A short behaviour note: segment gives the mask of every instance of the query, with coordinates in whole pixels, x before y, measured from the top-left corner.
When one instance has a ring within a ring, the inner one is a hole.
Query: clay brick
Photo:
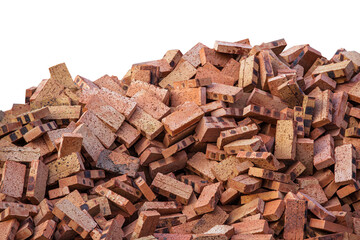
[[[20,128],[21,128],[22,125],[21,122],[13,122],[9,123],[6,124],[2,125],[1,124],[0,131],[0,136],[3,136],[11,132]]]
[[[155,96],[161,101],[165,104],[168,104],[170,95],[169,91],[166,89],[161,88],[145,82],[133,80],[130,85],[127,91],[126,95],[130,97],[134,96],[136,93],[142,91],[140,90],[144,90]]]
[[[201,153],[203,152],[197,152],[192,158],[188,160],[185,167],[203,178],[212,182],[215,180],[215,177],[211,170],[216,164],[217,166],[217,162],[207,160],[205,154]]]
[[[21,223],[19,228],[15,236],[15,239],[20,240],[24,240],[28,238],[32,235],[33,235],[35,226],[34,227],[34,223],[31,217],[30,217],[26,219]]]
[[[277,123],[275,141],[275,151],[274,156],[278,159],[290,160],[294,160],[295,159],[296,151],[296,143],[297,137],[295,128],[294,123],[292,120],[279,120]]]
[[[21,122],[23,125],[34,121],[39,120],[46,117],[50,114],[49,108],[47,107],[43,107],[45,108],[42,108],[26,113],[19,115],[15,120],[14,118],[12,122]]]
[[[200,194],[206,186],[210,185],[211,183],[208,181],[196,175],[184,175],[180,177],[180,180],[186,184],[192,186],[194,191],[195,192]]]
[[[229,215],[219,207],[217,206],[213,212],[203,215],[200,220],[195,223],[191,230],[192,232],[196,234],[201,233],[208,231],[213,227],[217,225],[220,225],[225,223],[226,219],[228,219]]]
[[[230,155],[231,154],[235,154],[239,152],[240,151],[245,151],[254,152],[259,151],[262,145],[263,144],[261,140],[257,138],[254,138],[250,139],[243,139],[237,140],[225,145],[224,148],[225,152]]]
[[[24,209],[28,210],[29,214],[32,216],[36,215],[38,211],[38,207],[36,205],[26,204],[12,202],[2,201],[0,203],[0,210],[2,210],[2,211],[9,207],[17,209]]]
[[[59,179],[59,187],[62,188],[67,186],[71,190],[77,189],[80,190],[85,190],[94,187],[94,184],[92,180],[87,178],[82,177],[78,175],[76,175],[74,176],[67,177],[65,178]]]
[[[193,67],[192,64],[185,60],[181,60],[172,72],[169,74],[159,82],[159,86],[163,88],[173,87],[173,82],[180,80],[187,80],[193,77],[196,73],[196,68]]]
[[[31,162],[31,164],[28,182],[27,187],[26,196],[29,200],[31,202],[34,204],[39,204],[43,199],[45,195],[46,189],[46,184],[48,177],[48,173],[49,169],[48,168],[42,161],[38,160],[35,160]]]
[[[66,186],[67,187],[57,188],[53,189],[48,191],[49,199],[52,199],[62,197],[68,195],[70,193],[70,189]]]
[[[72,174],[77,173],[83,170],[85,170],[84,167],[82,158],[80,154],[78,153],[73,153],[69,155],[52,162],[47,165],[49,169],[47,184],[52,184],[59,180],[60,179],[71,175]]]
[[[304,229],[305,229],[306,220],[307,208],[307,204],[305,200],[296,200],[290,199],[286,202],[285,217],[284,234],[284,239],[304,239],[305,235]]]
[[[224,160],[227,156],[225,152],[226,151],[221,150],[215,145],[211,144],[207,144],[206,151],[206,158],[211,160],[220,161]]]
[[[196,138],[201,142],[215,142],[217,139],[217,137],[220,133],[222,131],[237,127],[237,125],[234,119],[230,118],[214,117],[206,117],[206,116],[202,118],[202,119],[198,124],[195,130],[196,134]]]
[[[169,114],[170,114],[170,108],[166,105],[151,92],[149,91],[141,90],[132,96],[131,99],[137,103],[137,105],[147,113],[157,120],[161,120],[161,119]]]
[[[313,116],[315,109],[315,98],[304,95],[302,107],[304,112],[303,119],[304,117],[304,126],[305,136],[309,136],[312,123]]]
[[[30,130],[26,133],[23,136],[23,137],[27,143],[34,140],[40,137],[47,132],[53,130],[55,130],[57,127],[56,123],[53,121],[51,122],[37,126]]]
[[[16,198],[21,198],[24,188],[26,170],[26,166],[23,164],[18,163],[13,161],[6,161],[4,165],[1,180],[0,192],[7,195],[8,196]]]
[[[11,207],[9,207],[4,210],[4,211],[1,212],[0,217],[0,222],[6,221],[12,219],[23,220],[29,217],[29,212],[27,209],[23,208],[19,208],[19,209]]]
[[[321,53],[318,51],[314,49],[307,44],[301,51],[294,60],[291,65],[291,67],[293,67],[298,64],[304,67],[304,72],[307,72],[312,65],[316,60],[317,59],[322,57]]]
[[[172,113],[166,117],[162,119],[162,123],[163,123],[166,131],[172,136],[173,136],[179,133],[185,129],[198,122],[203,117],[204,113],[196,104],[191,102],[188,102],[180,106]]]
[[[147,184],[145,180],[141,177],[139,177],[134,181],[137,186],[143,194],[148,201],[153,201],[156,197],[155,195]]]
[[[227,186],[233,188],[237,190],[241,193],[249,194],[249,193],[253,192],[261,187],[262,181],[263,180],[255,178],[248,176],[247,174],[243,174],[236,177],[230,178],[228,181]]]
[[[285,74],[279,74],[279,75],[268,79],[268,84],[269,90],[272,95],[280,98],[281,96],[279,92],[278,91],[278,87],[282,85],[283,84],[289,80]]]
[[[238,87],[243,88],[245,92],[249,92],[253,90],[258,84],[259,76],[260,76],[259,67],[259,61],[258,56],[254,55],[241,60],[240,63],[239,78]]]
[[[250,45],[242,43],[238,43],[219,41],[215,41],[214,49],[218,52],[230,54],[241,54],[241,55],[249,53],[252,48]]]
[[[158,172],[165,174],[180,170],[186,166],[186,163],[188,159],[185,151],[181,151],[167,158],[156,161],[149,164],[149,172],[151,177],[154,178]]]
[[[322,127],[332,122],[332,118],[333,106],[332,104],[333,94],[330,90],[326,90],[326,91],[320,93],[316,96],[315,101],[314,115],[313,116],[312,127],[316,128],[318,127]]]
[[[286,113],[280,112],[274,109],[269,109],[261,106],[255,105],[250,104],[243,109],[243,113],[242,117],[249,117],[266,122],[272,124],[276,124],[277,120],[283,120],[288,119]],[[293,118],[293,117],[294,116],[290,117]]]
[[[7,221],[1,222],[0,223],[0,229],[2,230],[0,233],[0,239],[15,239],[15,235],[19,227],[19,223],[16,219],[12,219]]]
[[[247,126],[244,126],[228,130],[222,131],[221,131],[220,135],[217,140],[217,146],[220,150],[221,149],[227,144],[239,139],[250,138],[258,133],[259,129],[259,127],[255,124],[251,124]]]
[[[204,87],[200,87],[196,88],[189,88],[178,90],[171,90],[171,95],[170,99],[171,105],[172,107],[176,107],[183,104],[188,101],[191,101],[195,103],[200,106],[204,104],[206,104],[206,88]]]
[[[259,198],[266,202],[278,199],[280,199],[284,198],[284,195],[279,191],[267,191],[265,192],[255,193],[247,195],[242,195],[241,198],[241,204],[246,204],[250,202],[255,199]]]
[[[81,150],[82,145],[83,141],[83,137],[81,134],[77,133],[64,133],[61,138],[58,153],[58,158],[64,157],[74,152],[80,152]]]
[[[287,174],[276,172],[270,170],[253,167],[250,167],[248,173],[249,176],[270,180],[280,181],[281,182],[288,183],[291,181],[290,176],[291,175]]]
[[[160,159],[163,158],[162,151],[162,149],[161,148],[153,147],[148,147],[139,157],[141,166],[147,166],[151,163]]]
[[[236,199],[238,198],[239,194],[240,193],[236,190],[232,188],[230,188],[226,189],[221,195],[220,198],[220,202],[224,205],[226,205],[232,202]]]
[[[126,174],[131,177],[135,177],[137,171],[138,171],[140,160],[137,158],[129,155],[125,153],[111,151],[109,150],[106,150],[102,151],[98,161],[96,165],[98,167],[111,172],[123,174]]]
[[[225,108],[226,106],[226,104],[222,101],[214,101],[212,102],[211,102],[201,106],[199,107],[205,112],[203,113],[207,114],[211,112],[221,108]]]
[[[69,119],[77,119],[80,117],[81,111],[81,107],[80,105],[76,105],[74,106],[48,106],[48,107],[50,114],[43,118],[45,120],[50,120]]]
[[[87,90],[95,88],[97,88],[99,87],[90,80],[84,77],[77,75],[74,79],[75,84],[81,89]]]
[[[266,152],[253,152],[241,151],[235,156],[241,161],[250,161],[255,164],[255,166],[266,169],[270,170],[274,170],[276,171],[284,167],[284,163],[280,162],[274,157],[272,153]]]
[[[297,161],[289,167],[286,171],[285,173],[289,175],[290,175],[290,179],[293,181],[299,176],[306,170],[306,166],[302,163],[299,161]]]
[[[337,63],[331,63],[327,65],[319,66],[318,66],[311,75],[315,77],[320,74],[325,74],[339,83],[342,83],[350,80],[354,72],[354,67],[353,62],[349,60],[345,60]]]
[[[355,150],[351,144],[347,144],[345,145],[339,146],[335,148],[335,183],[352,183],[356,181],[356,168],[355,164],[356,158],[356,154]]]
[[[125,144],[126,147],[128,148],[132,146],[140,137],[141,135],[140,131],[133,127],[129,124],[126,122],[124,122],[116,133],[117,139],[119,142]]]
[[[246,204],[233,210],[229,215],[229,217],[227,220],[228,224],[229,222],[230,224],[238,221],[245,217],[257,214],[258,213],[263,213],[265,204],[263,200],[259,198],[257,198]]]
[[[207,87],[206,92],[207,97],[208,99],[217,100],[221,100],[225,102],[235,103],[241,96],[243,92],[242,88],[236,87],[231,86],[217,83],[213,83],[211,86]]]
[[[247,172],[249,168],[253,166],[253,164],[249,161],[240,162],[239,160],[234,157],[228,157],[215,166],[211,169],[212,172],[215,176],[218,181],[226,181],[230,178],[235,177],[239,175]]]
[[[174,200],[178,201],[183,204],[187,204],[191,196],[193,190],[192,187],[185,184],[172,178],[162,174],[163,173],[157,173],[157,174],[151,185],[151,187],[152,191],[156,193],[164,196],[170,199],[170,200]]]
[[[288,105],[279,98],[280,97],[274,96],[262,90],[255,88],[254,89],[248,99],[247,104],[247,105],[251,104],[261,106],[270,109],[274,109],[278,111],[280,111],[288,106]]]
[[[214,117],[219,117],[236,118],[236,119],[244,117],[243,116],[243,110],[239,108],[221,108],[216,110],[212,112],[211,111],[211,116]]]
[[[264,218],[265,219],[271,222],[272,221],[276,221],[280,219],[285,209],[285,204],[283,200],[275,200],[265,203],[265,206],[263,214]]]
[[[221,189],[222,188],[221,183],[215,183],[204,187],[197,201],[194,206],[194,208],[195,212],[199,215],[210,212],[214,211],[218,201],[219,201],[220,197]]]
[[[201,64],[199,52],[203,47],[207,47],[205,45],[201,43],[197,43],[197,44],[183,55],[183,59],[187,60],[190,63],[196,68]]]
[[[296,192],[299,190],[299,186],[297,184],[291,183],[283,183],[278,181],[264,180],[262,185],[263,187],[268,189],[280,191],[280,192],[285,193],[290,192],[290,191],[295,193]]]
[[[124,182],[119,179],[113,178],[101,185],[102,186],[128,199],[132,202],[135,202],[139,200],[142,195],[140,191],[125,182]]]
[[[4,139],[8,140],[8,141],[13,143],[17,142],[22,139],[24,135],[35,127],[38,126],[42,125],[42,124],[41,120],[38,120],[31,122],[27,124],[22,127],[21,128],[21,124],[22,123],[16,122],[20,124],[19,128],[17,128],[17,130],[11,133],[3,138]],[[5,128],[4,125],[3,128]]]
[[[48,220],[35,227],[34,233],[32,237],[32,239],[37,240],[48,240],[52,239],[52,237],[55,231],[56,226],[56,222],[53,220]]]
[[[159,221],[160,215],[157,211],[142,211],[139,215],[139,217],[136,223],[131,239],[136,239],[153,234],[157,225]]]
[[[233,225],[235,232],[235,236],[234,234],[233,238],[238,239],[235,237],[239,234],[257,234],[253,236],[255,236],[259,234],[269,233],[269,226],[267,221],[262,219],[260,220],[251,220],[243,222],[232,224],[232,227]]]
[[[328,232],[335,232],[333,233],[340,232],[345,232],[352,233],[353,231],[352,229],[345,226],[324,220],[314,219],[316,218],[311,218],[309,224],[310,227],[318,229],[327,231]]]
[[[314,142],[314,165],[317,170],[319,170],[330,166],[334,164],[335,163],[334,148],[334,142],[332,137],[328,134],[318,139]]]
[[[77,133],[82,135],[83,136],[82,149],[86,155],[90,157],[90,158],[93,162],[97,162],[98,159],[100,154],[104,149],[103,145],[102,145],[98,139],[89,127],[84,124],[80,124],[73,132],[73,133]]]
[[[158,212],[162,215],[178,213],[181,212],[182,208],[182,206],[180,203],[173,201],[169,201],[167,202],[145,202],[139,210],[139,212],[144,211],[150,211],[154,210]]]
[[[271,62],[270,54],[268,50],[263,50],[262,52],[261,50],[258,56],[259,57],[260,73],[260,80],[261,88],[265,90],[267,90],[268,89],[267,82],[269,78],[274,77],[274,72]]]
[[[176,153],[181,151],[189,146],[195,142],[195,140],[193,136],[188,136],[190,137],[185,138],[179,142],[167,148],[162,150],[162,155],[166,158],[170,157]]]
[[[213,49],[211,49],[207,47],[204,47],[200,49],[199,53],[201,64],[204,65],[207,63],[209,63],[217,67],[224,67],[226,64],[231,58],[231,56],[229,55],[217,52]]]
[[[336,218],[332,213],[327,210],[322,206],[314,199],[307,195],[307,194],[299,192],[297,195],[300,199],[308,201],[307,202],[307,208],[316,216],[320,219],[321,219],[333,222]]]

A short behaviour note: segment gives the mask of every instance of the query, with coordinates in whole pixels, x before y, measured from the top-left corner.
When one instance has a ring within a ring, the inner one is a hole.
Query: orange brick
[[[52,239],[52,237],[55,231],[56,225],[57,225],[55,221],[53,220],[48,220],[35,227],[35,229],[32,239],[37,240],[48,240]]]
[[[225,159],[227,155],[226,155],[225,151],[221,150],[215,145],[211,144],[207,144],[206,151],[206,158],[211,160],[220,161],[224,160]]]
[[[175,111],[166,117],[162,119],[162,123],[163,123],[166,131],[172,136],[173,136],[179,133],[185,129],[198,122],[203,117],[204,113],[196,104],[191,102],[187,102],[187,103],[177,107],[176,111]]]
[[[231,56],[229,55],[217,52],[213,49],[211,49],[207,47],[203,47],[199,52],[201,64],[204,65],[207,63],[209,63],[217,67],[224,67],[226,64],[231,58]]]
[[[178,64],[174,70],[164,78],[160,81],[159,86],[163,88],[173,87],[173,82],[180,80],[187,80],[193,77],[196,73],[196,69],[192,64],[187,61],[183,59],[178,63]]]
[[[15,235],[19,227],[19,223],[16,219],[12,219],[7,221],[1,222],[0,223],[0,229],[3,231],[0,231],[0,239],[14,239],[15,237]]]
[[[334,148],[334,141],[332,137],[328,134],[316,140],[314,144],[314,165],[317,170],[319,170],[330,166],[334,164],[335,163]]]
[[[43,199],[45,195],[46,189],[46,184],[48,176],[48,167],[41,161],[39,160],[35,160],[31,162],[31,164],[28,182],[27,186],[26,197],[34,204],[39,204]]]
[[[212,183],[215,179],[215,177],[211,170],[216,164],[217,166],[217,162],[207,160],[205,154],[198,152],[190,159],[187,162],[186,168],[187,168],[193,172],[207,180],[211,181]]]
[[[155,96],[161,101],[165,104],[168,104],[170,96],[170,94],[168,90],[156,86],[145,82],[139,81],[133,80],[135,81],[132,81],[127,91],[126,95],[130,97],[134,96],[136,93],[141,91],[142,90],[149,92]]]
[[[194,208],[195,212],[199,215],[210,212],[214,211],[218,201],[219,201],[222,188],[222,187],[221,183],[215,183],[204,187],[204,188],[194,206]]]
[[[225,102],[229,102],[232,103],[236,102],[240,98],[243,93],[242,88],[236,87],[231,86],[217,83],[213,83],[211,86],[207,87],[206,92],[207,97],[208,99],[217,100],[221,100]]]
[[[305,235],[304,231],[306,222],[307,204],[306,201],[302,200],[297,200],[289,199],[286,203],[285,215],[284,234],[284,238],[287,239],[304,239],[304,235]]]
[[[296,142],[297,138],[295,126],[293,120],[278,120],[277,123],[275,141],[275,149],[274,156],[278,159],[289,160],[293,160],[295,159],[296,151]]]
[[[233,188],[237,190],[241,193],[249,194],[249,193],[253,192],[261,187],[262,181],[261,179],[256,179],[258,178],[251,177],[246,174],[242,174],[242,175],[237,176],[229,179],[227,185],[229,187]]]
[[[51,122],[37,126],[32,129],[25,134],[23,136],[26,142],[30,142],[40,137],[47,132],[53,130],[55,130],[57,127],[56,123],[53,121]]]
[[[239,159],[241,161],[250,161],[255,164],[255,166],[266,169],[270,170],[274,170],[276,171],[284,167],[284,163],[280,162],[274,157],[272,153],[266,152],[255,152],[239,151],[235,158]]]
[[[250,138],[258,133],[259,129],[259,127],[255,124],[251,124],[249,125],[223,131],[221,131],[220,135],[217,140],[217,147],[220,149],[224,147],[227,144],[239,139],[243,139]]]
[[[126,122],[124,122],[116,133],[117,138],[120,143],[125,144],[126,147],[129,148],[141,137],[141,132]]]
[[[160,214],[156,211],[142,211],[139,215],[139,217],[136,223],[131,239],[136,239],[153,234],[155,230],[160,218]]]
[[[162,150],[162,156],[163,154],[164,158],[167,158],[178,152],[179,152],[184,149],[188,147],[195,142],[195,140],[193,136],[190,136],[185,138],[179,142],[167,148]]]
[[[165,174],[166,174],[183,169],[186,165],[187,159],[188,161],[187,155],[185,151],[181,151],[167,158],[158,160],[153,162],[149,164],[149,172],[151,177],[154,178],[158,172]]]
[[[152,93],[149,91],[141,90],[132,96],[131,99],[137,103],[140,108],[141,108],[147,113],[157,120],[161,120],[161,119],[169,114],[170,114],[170,108],[166,105],[160,100]]]
[[[199,51],[204,47],[206,47],[205,45],[201,43],[198,43],[183,55],[183,59],[187,60],[190,63],[196,68],[201,64]]]
[[[153,201],[156,197],[155,195],[147,184],[145,180],[141,177],[138,177],[135,181],[135,183],[140,190],[148,201]]]
[[[206,104],[206,88],[204,87],[199,87],[197,88],[189,88],[178,90],[171,90],[171,99],[170,97],[171,105],[172,107],[176,107],[181,105],[188,101],[194,102],[195,103],[200,106]]]
[[[281,200],[275,200],[265,203],[264,214],[263,212],[264,219],[265,219],[271,222],[272,221],[276,221],[280,219],[285,209],[285,205],[284,201],[280,199]]]
[[[192,229],[189,227],[193,233],[200,234],[198,233],[203,233],[210,230],[212,228],[217,225],[221,225],[225,223],[229,216],[227,213],[218,206],[216,206],[215,210],[209,213],[204,214],[199,221],[196,222],[192,228]]]
[[[278,111],[280,111],[288,106],[288,105],[279,98],[280,97],[274,96],[262,90],[255,88],[254,88],[251,94],[248,99],[247,104],[247,105],[251,104],[255,105],[262,106],[269,109],[274,109]]]
[[[237,208],[230,212],[229,217],[227,220],[228,224],[229,222],[230,224],[238,221],[245,217],[254,215],[258,213],[263,213],[265,204],[263,200],[259,198],[257,198],[248,203]]]

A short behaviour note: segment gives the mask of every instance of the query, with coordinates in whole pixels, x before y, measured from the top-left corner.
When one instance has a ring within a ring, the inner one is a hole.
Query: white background
[[[10,109],[13,103],[24,103],[25,88],[38,85],[42,79],[49,77],[48,67],[62,62],[66,63],[73,77],[79,74],[91,80],[95,80],[105,74],[115,75],[121,78],[134,63],[160,59],[168,49],[179,49],[184,53],[199,41],[212,48],[215,40],[235,41],[249,37],[252,45],[284,38],[290,46],[307,43],[322,53],[325,57],[330,58],[339,47],[360,51],[359,17],[360,1],[317,1],[257,1],[253,0],[243,1],[201,1],[197,0],[187,1],[149,1],[97,1],[69,0],[55,1],[49,0],[39,1],[35,0],[15,1],[0,0],[0,110]]]

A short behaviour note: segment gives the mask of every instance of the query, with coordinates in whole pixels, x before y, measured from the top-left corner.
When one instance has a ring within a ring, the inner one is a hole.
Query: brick
[[[235,231],[235,235],[232,237],[236,239],[236,236],[239,234],[257,234],[253,236],[260,234],[268,233],[270,229],[269,228],[268,222],[266,220],[260,219],[262,220],[251,220],[243,222],[232,224],[232,227],[233,225]]]
[[[285,209],[285,205],[284,201],[280,199],[281,200],[275,200],[265,203],[265,206],[263,214],[264,218],[265,219],[271,222],[272,221],[276,221],[280,219]]]
[[[256,179],[258,178],[251,177],[246,174],[241,174],[228,180],[227,186],[233,188],[237,190],[241,193],[248,194],[253,192],[261,187],[262,181],[261,179]]]
[[[283,183],[278,181],[264,180],[263,183],[262,187],[273,190],[276,190],[282,192],[282,193],[293,192],[295,193],[296,192],[299,190],[299,186],[297,184],[291,183]]]
[[[211,144],[207,144],[206,151],[206,158],[211,160],[220,161],[224,160],[227,156],[225,152],[226,151],[221,150],[215,145]]]
[[[317,170],[319,170],[330,166],[334,164],[335,163],[334,148],[334,142],[332,137],[328,134],[318,139],[314,142],[314,165]]]
[[[88,127],[84,124],[80,124],[74,131],[74,133],[82,134],[83,138],[82,145],[82,149],[85,153],[87,157],[88,155],[92,161],[96,162],[98,159],[100,154],[104,149],[103,145],[102,145],[98,139],[90,129],[89,127]]]
[[[0,227],[2,231],[0,233],[0,238],[3,239],[14,239],[15,237],[15,235],[19,227],[19,222],[15,219],[10,219],[12,220],[3,221],[5,222],[0,222]]]
[[[309,136],[312,122],[313,116],[315,109],[315,98],[304,95],[302,107],[304,112],[303,118],[304,116],[304,126],[305,136]]]
[[[152,201],[154,202],[145,202],[139,210],[139,212],[144,211],[150,211],[154,210],[158,212],[162,215],[173,214],[181,212],[182,208],[182,205],[179,203],[174,201],[162,202],[156,202]]]
[[[276,124],[277,120],[284,120],[288,118],[286,114],[282,112],[280,112],[274,109],[269,109],[261,106],[255,105],[249,104],[251,105],[247,105],[243,110],[243,114],[242,117],[249,117],[266,122],[272,124]]]
[[[354,67],[353,62],[349,60],[345,60],[337,63],[332,63],[327,65],[319,66],[316,68],[312,74],[315,77],[320,74],[325,74],[329,77],[335,80],[339,83],[342,83],[350,80],[354,72]]]
[[[158,212],[154,211],[142,211],[140,214],[135,226],[131,239],[135,239],[153,234],[157,225],[159,221],[160,215]]]
[[[236,190],[232,188],[230,188],[226,189],[221,195],[220,198],[220,202],[224,205],[226,205],[232,202],[236,199],[238,198],[239,194],[240,193]]]
[[[147,113],[157,120],[161,120],[161,119],[169,114],[170,114],[170,108],[161,101],[156,95],[149,91],[141,90],[132,96],[131,99],[137,103],[137,105]]]
[[[16,198],[21,198],[23,193],[25,181],[26,167],[24,164],[19,163],[12,161],[6,161],[4,165],[1,180],[0,192],[7,195],[8,196]]]
[[[147,166],[151,163],[160,159],[163,158],[162,151],[162,149],[161,148],[153,147],[148,147],[139,157],[141,166]]]
[[[251,161],[255,166],[266,169],[270,170],[274,170],[276,171],[284,167],[284,163],[280,162],[276,159],[272,153],[266,152],[255,152],[239,151],[237,155],[235,156],[241,161]]]
[[[156,197],[155,195],[147,184],[145,180],[141,177],[138,177],[135,181],[135,183],[140,190],[148,201],[153,201]]]
[[[299,192],[297,195],[300,199],[308,201],[307,202],[307,208],[316,216],[320,219],[321,219],[333,222],[336,218],[332,213],[327,210],[322,206],[314,199],[307,195],[307,194]]]
[[[166,117],[162,119],[162,123],[163,123],[166,131],[172,136],[173,136],[179,133],[188,127],[198,122],[202,118],[204,114],[202,110],[195,104],[190,102],[188,102],[178,107],[177,110],[172,113]]]
[[[269,78],[274,77],[274,72],[273,68],[271,64],[271,60],[269,50],[261,50],[258,56],[259,57],[260,69],[260,80],[261,88],[265,90],[267,90],[268,89],[267,82]]]
[[[127,91],[126,95],[130,97],[134,96],[136,93],[142,91],[140,90],[144,90],[150,93],[155,96],[161,101],[165,104],[168,104],[170,95],[169,91],[166,89],[161,88],[151,84],[141,81],[133,80],[130,85]]]
[[[259,67],[260,62],[259,61],[258,56],[254,55],[241,60],[240,63],[238,87],[243,88],[245,92],[248,92],[253,90],[258,84],[259,76],[260,76]]]
[[[279,74],[279,75],[268,79],[268,84],[269,90],[272,95],[280,98],[281,96],[277,88],[283,84],[289,80],[285,74]]]
[[[202,65],[204,65],[207,63],[209,63],[217,67],[224,67],[229,60],[232,57],[226,54],[220,53],[216,51],[205,46],[206,47],[201,48],[199,52],[200,60]]]
[[[210,212],[214,211],[218,201],[219,201],[220,197],[221,189],[222,188],[221,183],[215,183],[204,187],[197,201],[194,206],[194,208],[195,212],[199,215]]]
[[[237,208],[230,212],[229,217],[227,220],[228,224],[229,222],[230,224],[238,221],[245,217],[257,214],[258,213],[263,213],[265,204],[263,200],[259,198],[257,198],[248,203]]]
[[[214,175],[218,181],[220,181],[224,182],[228,180],[230,178],[238,176],[240,174],[246,173],[250,167],[255,166],[249,161],[240,162],[239,160],[234,157],[228,157],[222,161],[218,164],[214,166],[211,170]]]
[[[331,122],[332,122],[332,115],[333,107],[332,103],[333,93],[329,90],[327,90],[323,92],[316,96],[315,103],[314,114],[313,116],[312,127],[316,128],[318,127],[322,127]]]
[[[224,148],[225,152],[230,155],[231,154],[235,154],[239,152],[240,151],[245,151],[254,152],[259,151],[262,145],[263,144],[261,140],[257,138],[254,138],[250,139],[243,139],[237,140],[225,145]]]
[[[0,221],[6,221],[12,219],[23,220],[29,217],[29,212],[27,209],[23,208],[19,208],[19,209],[11,207],[9,207],[5,209],[5,210],[1,212],[0,217]]]
[[[306,221],[307,205],[306,201],[302,200],[289,199],[286,203],[285,216],[284,234],[284,239],[304,239],[305,235],[305,232],[304,232]]]
[[[83,137],[81,134],[77,133],[64,133],[61,138],[58,153],[58,158],[64,157],[74,152],[80,152],[81,150],[82,145],[83,141]]]
[[[267,191],[265,192],[255,193],[241,196],[241,204],[245,204],[250,202],[255,199],[259,198],[266,202],[270,201],[284,198],[284,195],[279,191]]]
[[[31,217],[30,217],[22,221],[22,222],[15,236],[15,239],[20,240],[24,240],[28,238],[32,235],[33,235],[35,226],[34,227],[34,223]]]
[[[35,227],[35,229],[32,239],[37,240],[50,239],[48,240],[52,239],[52,237],[55,231],[56,226],[56,222],[53,220],[48,220]]]
[[[34,204],[38,204],[44,199],[46,190],[46,184],[48,177],[48,173],[49,169],[48,168],[42,161],[38,160],[35,160],[31,162],[31,164],[28,182],[27,187],[26,196],[29,200],[31,202]]]
[[[203,233],[210,230],[213,226],[220,225],[225,223],[226,219],[228,219],[229,215],[219,207],[217,206],[213,212],[203,215],[200,220],[196,222],[194,226],[192,227],[191,231],[196,234]]]
[[[162,155],[165,157],[163,158],[167,158],[180,151],[181,151],[189,146],[195,142],[195,140],[193,136],[190,136],[185,138],[179,142],[167,148],[162,150]]]
[[[132,202],[135,202],[139,200],[142,195],[140,191],[125,182],[124,182],[119,179],[115,179],[113,178],[101,185],[104,187],[126,198]]]
[[[195,192],[200,194],[206,186],[210,185],[211,184],[209,181],[202,178],[196,175],[184,175],[180,177],[180,180],[186,184],[192,186],[194,191]]]
[[[328,232],[334,232],[332,233],[341,232],[345,232],[352,233],[353,231],[352,229],[344,226],[340,224],[338,224],[324,220],[317,219],[313,218],[311,218],[309,224],[310,227],[318,229],[327,231]]]
[[[179,90],[173,89],[175,90],[171,90],[171,95],[170,99],[172,107],[176,107],[183,104],[188,101],[191,101],[195,103],[200,106],[204,104],[206,104],[206,88],[204,87],[199,87],[197,88],[188,88]]]
[[[291,175],[287,174],[276,172],[270,170],[253,167],[250,167],[248,173],[249,176],[270,180],[280,181],[281,182],[288,183],[291,181],[290,176]]]
[[[47,132],[53,130],[55,130],[57,127],[56,123],[52,121],[53,122],[51,122],[37,126],[30,130],[25,134],[23,136],[26,142],[30,142],[40,137]]]
[[[202,119],[198,124],[195,130],[196,134],[196,138],[201,142],[215,142],[217,139],[217,137],[220,133],[222,131],[237,127],[237,125],[234,119],[230,118],[214,117],[206,117],[206,116],[202,118]]]
[[[211,169],[218,163],[216,162],[207,160],[205,154],[198,152],[192,158],[188,160],[185,167],[203,178],[212,182],[216,179]]]
[[[290,179],[293,181],[299,176],[306,170],[306,166],[302,163],[299,161],[297,161],[291,165],[286,171],[285,173],[289,175],[290,175]]]
[[[165,174],[180,170],[186,166],[186,163],[188,159],[185,151],[180,151],[172,156],[162,159],[155,161],[149,164],[149,172],[151,177],[154,178],[158,172]]]
[[[183,59],[187,60],[190,63],[196,68],[201,64],[199,52],[201,48],[206,47],[205,45],[201,43],[197,43],[197,44],[183,55]]]
[[[310,139],[306,138],[298,138],[296,144],[296,155],[295,160],[300,161],[306,168],[303,174],[306,175],[312,175],[313,173],[313,167],[314,147],[314,141]]]
[[[247,104],[247,105],[251,104],[255,105],[262,106],[269,109],[276,109],[274,110],[280,111],[288,106],[288,105],[279,98],[280,97],[274,96],[262,90],[255,88],[254,89],[248,99]]]
[[[104,150],[101,154],[97,163],[96,166],[103,169],[111,172],[123,174],[127,174],[128,176],[135,177],[137,170],[138,172],[140,160],[137,158],[129,155],[125,153],[111,151],[109,150]]]
[[[59,180],[60,179],[71,175],[72,174],[77,173],[85,169],[84,168],[82,157],[79,153],[73,153],[69,155],[52,162],[47,165],[49,169],[47,184],[52,184]]]
[[[59,179],[59,187],[62,188],[67,186],[71,190],[77,189],[80,190],[85,190],[94,187],[94,184],[92,180],[87,178],[82,177],[78,175],[76,175],[74,176],[67,177],[65,178]]]
[[[279,120],[277,123],[275,141],[275,149],[274,156],[278,159],[289,160],[293,160],[295,159],[296,151],[296,142],[297,138],[294,121],[290,120]]]
[[[159,86],[163,88],[173,87],[173,82],[180,80],[187,80],[193,77],[196,73],[196,68],[193,67],[189,62],[185,60],[181,60],[173,71],[160,81]]]
[[[50,120],[69,119],[77,119],[80,117],[81,111],[81,107],[80,105],[76,105],[74,106],[48,106],[48,107],[50,114],[43,118],[45,120]]]
[[[217,100],[221,100],[225,102],[235,103],[241,96],[243,92],[242,88],[236,87],[231,86],[217,83],[213,83],[211,86],[207,87],[206,92],[207,97],[208,99]]]
[[[62,197],[68,195],[70,193],[70,189],[66,186],[67,187],[57,188],[53,189],[48,191],[49,199],[52,199]]]
[[[8,140],[8,141],[13,143],[17,142],[22,139],[25,134],[37,126],[43,125],[42,124],[41,120],[38,120],[31,122],[27,124],[22,127],[20,122],[16,122],[20,124],[19,128],[17,128],[17,130],[4,137],[4,139]],[[4,126],[3,127],[4,129]]]
[[[250,125],[222,131],[221,130],[220,135],[217,139],[217,146],[220,150],[221,149],[227,144],[239,139],[250,138],[258,133],[259,129],[259,127],[255,124],[250,124]]]
[[[0,136],[3,136],[11,132],[20,128],[21,128],[22,125],[21,122],[13,122],[9,123],[6,124],[2,125],[1,124],[0,131]]]
[[[185,184],[172,178],[162,174],[163,173],[157,173],[157,174],[151,185],[151,187],[152,191],[156,193],[164,196],[170,199],[171,200],[175,200],[183,204],[187,204],[191,196],[193,190],[192,187]]]
[[[351,144],[347,144],[345,145],[339,146],[335,148],[335,183],[354,183],[356,180],[356,168],[355,164],[356,158],[356,154],[355,150]]]
[[[243,116],[243,110],[239,108],[221,108],[216,110],[212,112],[211,111],[211,116],[214,117],[219,117],[236,118],[242,118]]]
[[[250,45],[242,43],[238,43],[219,41],[215,41],[214,49],[218,52],[230,54],[241,54],[241,55],[249,53],[252,47]]]

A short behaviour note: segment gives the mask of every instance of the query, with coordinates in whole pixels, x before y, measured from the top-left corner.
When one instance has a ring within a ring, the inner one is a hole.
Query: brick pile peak
[[[65,240],[70,239],[115,240],[119,239],[204,240],[230,239],[239,240],[307,239],[328,240],[360,239],[360,56],[358,52],[339,49],[330,60],[308,44],[289,47],[284,39],[252,46],[248,38],[237,42],[216,41],[213,49],[199,42],[184,54],[179,50],[168,50],[162,59],[133,64],[123,78],[107,75],[91,80],[79,75],[72,77],[64,63],[49,67],[50,77],[41,81],[39,85],[26,89],[25,104],[14,104],[10,110],[0,112],[0,240]]]

